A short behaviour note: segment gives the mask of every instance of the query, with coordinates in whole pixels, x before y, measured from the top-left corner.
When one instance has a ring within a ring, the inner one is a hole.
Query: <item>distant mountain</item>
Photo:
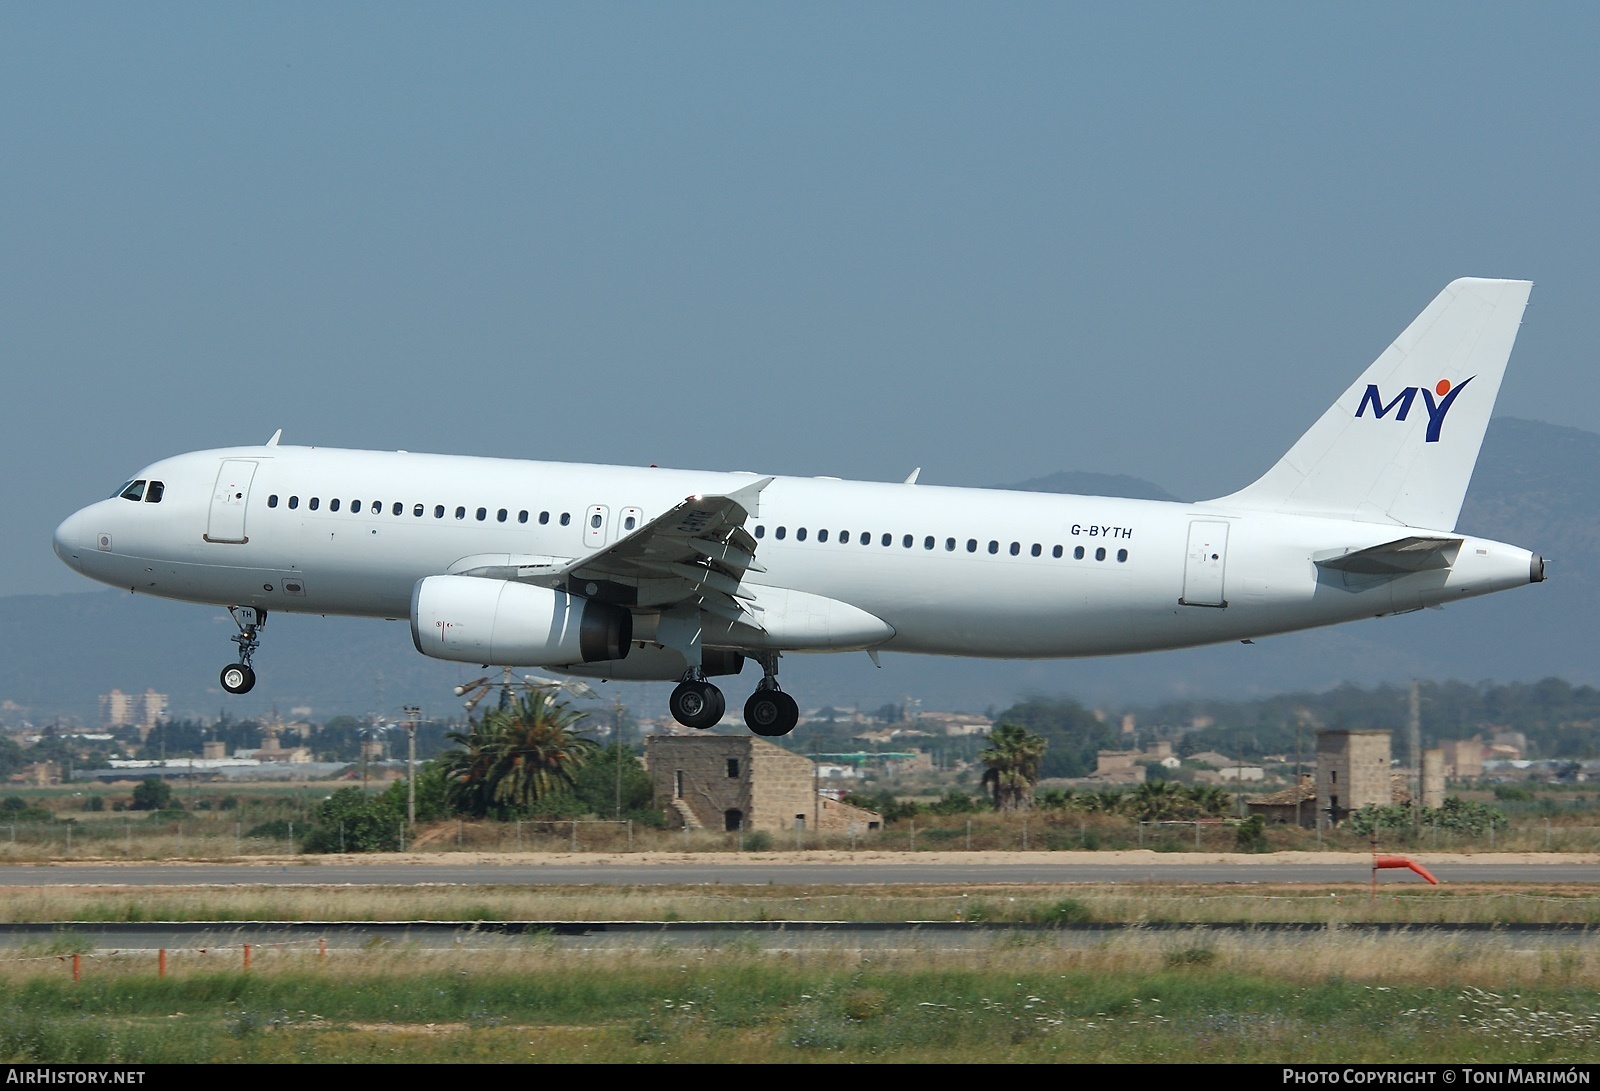
[[[1184,696],[1241,697],[1408,679],[1530,681],[1556,675],[1579,683],[1600,684],[1593,618],[1600,617],[1600,434],[1510,418],[1492,420],[1460,521],[1462,531],[1530,547],[1549,559],[1549,582],[1448,607],[1240,644],[1095,660],[1007,662],[885,654],[877,670],[865,655],[797,655],[784,658],[783,683],[807,707],[874,707],[915,697],[927,708],[1002,709],[1026,694],[1070,694],[1088,703],[1145,705]],[[242,699],[224,696],[216,674],[231,659],[233,624],[224,611],[107,591],[80,594],[0,597],[0,696],[47,722],[56,713],[97,723],[97,696],[110,690],[168,692],[176,714],[251,716],[308,705],[318,719],[341,713],[393,712],[414,701],[436,716],[460,707],[450,688],[479,674],[475,668],[429,660],[415,653],[405,624],[275,614],[263,635],[258,689]],[[1173,500],[1165,490],[1136,478],[1066,472],[1008,487]],[[663,714],[669,686],[633,683],[603,687],[647,714]],[[741,702],[757,676],[749,667],[744,677],[724,684],[732,705]],[[0,705],[0,718],[12,723],[21,715]]]

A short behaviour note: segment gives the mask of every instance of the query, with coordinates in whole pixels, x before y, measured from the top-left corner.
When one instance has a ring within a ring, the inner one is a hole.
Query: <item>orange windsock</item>
[[[1437,879],[1425,868],[1407,857],[1395,855],[1374,854],[1373,861],[1374,870],[1380,869],[1399,868],[1408,869],[1414,872],[1434,885],[1439,885]]]

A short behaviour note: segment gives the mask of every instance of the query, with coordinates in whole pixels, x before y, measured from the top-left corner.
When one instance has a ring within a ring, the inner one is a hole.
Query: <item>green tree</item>
[[[1034,786],[1040,778],[1040,771],[1048,745],[1046,740],[1016,725],[1003,722],[995,728],[989,738],[990,746],[978,755],[986,767],[982,782],[991,792],[995,810],[1002,811],[1031,809]]]
[[[446,737],[459,746],[439,758],[445,776],[447,801],[456,811],[478,816],[528,813],[543,801],[573,790],[578,772],[594,754],[597,744],[572,730],[584,715],[537,688],[504,708],[495,708],[472,722],[467,733],[454,732]]]
[[[1031,697],[999,713],[998,721],[1020,727],[1042,738],[1048,745],[1048,752],[1041,766],[1040,775],[1046,777],[1083,777],[1096,769],[1098,750],[1119,748],[1122,744],[1118,729],[1075,701],[1063,698]]]
[[[574,779],[573,792],[585,813],[605,818],[632,818],[637,820],[654,816],[654,785],[638,756],[630,749],[612,744],[597,753],[578,770]],[[618,793],[620,779],[620,815],[618,811]]]
[[[448,782],[445,771],[438,761],[429,761],[421,764],[417,771],[416,800],[416,817],[419,822],[433,821],[447,816],[452,813],[447,801]],[[396,807],[400,815],[407,813],[408,795],[407,782],[403,778],[390,784],[382,794],[387,804]]]
[[[1160,821],[1175,820],[1187,817],[1191,807],[1190,795],[1185,786],[1173,781],[1145,781],[1125,796],[1125,804],[1140,821]]]
[[[313,823],[303,842],[304,851],[314,853],[399,851],[405,816],[404,794],[399,795],[398,804],[391,791],[371,796],[358,787],[341,788],[317,806],[313,814]]]
[[[159,777],[150,776],[143,779],[133,790],[131,810],[163,810],[173,806],[173,792],[171,786]]]

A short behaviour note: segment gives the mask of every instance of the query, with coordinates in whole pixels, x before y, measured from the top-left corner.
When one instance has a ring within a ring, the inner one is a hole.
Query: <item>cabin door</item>
[[[1228,523],[1216,521],[1193,521],[1190,526],[1185,568],[1184,588],[1180,603],[1191,606],[1226,607],[1227,603],[1224,593],[1224,577],[1227,549]]]
[[[216,480],[210,507],[207,532],[204,537],[207,542],[237,544],[247,542],[245,523],[251,483],[258,464],[253,461],[225,460],[221,466]]]

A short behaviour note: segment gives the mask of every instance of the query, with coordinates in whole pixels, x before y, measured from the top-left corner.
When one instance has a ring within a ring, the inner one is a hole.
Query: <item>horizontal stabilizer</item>
[[[1359,550],[1335,551],[1327,555],[1314,558],[1314,563],[1323,568],[1365,575],[1398,575],[1434,569],[1451,568],[1464,539],[1421,537],[1412,536]]]

